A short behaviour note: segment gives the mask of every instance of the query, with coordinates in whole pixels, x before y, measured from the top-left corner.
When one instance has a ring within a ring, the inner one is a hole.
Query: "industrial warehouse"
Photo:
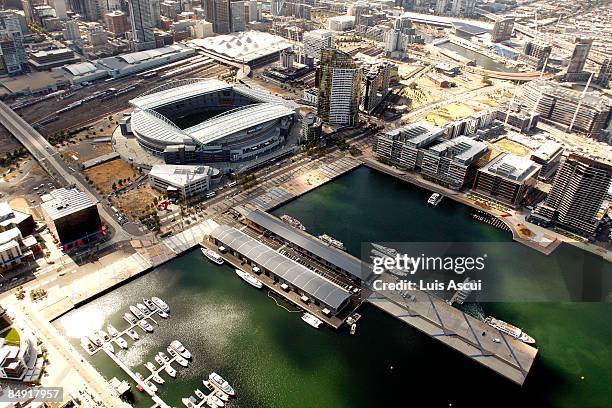
[[[360,260],[323,242],[267,213],[260,210],[251,211],[240,207],[236,209],[242,216],[242,221],[247,227],[239,230],[227,225],[220,225],[211,232],[209,240],[224,257],[242,270],[248,270],[270,289],[322,320],[333,327],[339,327],[363,300],[361,284],[368,276],[369,270],[363,266]]]
[[[135,108],[128,123],[121,129],[125,133],[134,135],[143,149],[152,154],[163,157],[167,163],[175,164],[247,161],[266,154],[278,148],[284,144],[294,122],[295,104],[273,95],[263,90],[251,88],[241,85],[231,85],[215,79],[196,79],[194,80],[175,81],[150,91],[130,101],[131,105]],[[182,130],[175,122],[186,117],[200,115],[209,118]]]

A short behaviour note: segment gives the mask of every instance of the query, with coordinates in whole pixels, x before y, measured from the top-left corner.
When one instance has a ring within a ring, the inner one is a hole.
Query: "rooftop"
[[[53,221],[64,217],[79,211],[96,205],[87,194],[75,188],[61,188],[52,191],[42,197],[43,199],[41,206],[43,210]]]
[[[317,300],[337,310],[350,298],[349,292],[311,270],[277,252],[238,230],[226,225],[220,225],[212,231],[211,235],[227,246],[251,259],[264,268],[272,272]]]
[[[439,156],[451,157],[454,160],[467,165],[479,158],[482,154],[488,150],[487,145],[483,142],[472,139],[466,136],[460,136],[435,145],[429,148],[428,151]]]
[[[521,182],[538,172],[541,166],[526,157],[518,156],[507,153],[501,154],[482,168],[481,170],[503,177],[509,180]]]
[[[292,44],[282,37],[259,31],[246,31],[199,39],[190,40],[191,45],[202,48],[206,50],[229,58],[241,62],[249,62],[285,49],[292,47]]]
[[[162,164],[158,165],[154,165],[151,169],[149,175],[157,178],[162,179],[175,186],[185,186],[191,183],[199,181],[208,177],[212,174],[213,168],[208,166],[188,165],[173,165]]]
[[[539,147],[532,155],[541,159],[547,161],[561,153],[563,149],[561,145],[553,141],[548,140]]]
[[[443,129],[425,121],[421,121],[384,133],[394,139],[398,139],[403,142],[418,147],[422,147],[431,143],[440,137],[444,133]]]
[[[342,251],[327,245],[310,235],[288,225],[278,218],[258,209],[246,214],[246,218],[256,224],[261,226],[284,239],[297,245],[320,258],[362,280],[369,276],[369,272],[364,269],[360,260]]]

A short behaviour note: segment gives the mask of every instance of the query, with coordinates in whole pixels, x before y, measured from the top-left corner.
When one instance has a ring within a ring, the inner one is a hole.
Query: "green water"
[[[160,387],[162,398],[171,405],[182,406],[180,398],[192,394],[195,388],[203,389],[200,381],[212,371],[220,372],[234,385],[240,397],[229,406],[286,408],[310,407],[449,406],[478,406],[493,401],[495,406],[522,404],[526,406],[593,407],[610,407],[611,341],[610,304],[596,303],[523,302],[482,304],[486,312],[516,323],[537,339],[541,354],[522,389],[454,351],[370,306],[364,305],[356,336],[350,336],[346,330],[313,329],[301,322],[299,313],[291,313],[280,307],[262,291],[254,289],[236,277],[230,267],[210,264],[198,251],[194,251],[58,319],[55,323],[76,345],[80,336],[101,328],[108,319],[118,328],[126,327],[120,315],[143,297],[159,295],[171,306],[171,317],[129,349],[118,353],[128,365],[143,373],[148,371],[142,366],[177,337],[196,356],[188,369],[177,368],[178,378]],[[424,205],[429,193],[363,168],[324,186],[276,211],[297,217],[315,234],[326,232],[345,242],[350,252],[359,255],[361,241],[509,241],[509,234],[472,220],[466,208],[446,200],[436,208]],[[575,274],[592,273],[611,276],[610,266],[569,247],[562,247],[549,259],[516,244],[519,254],[514,261],[516,270],[538,265],[529,278],[498,280],[509,291],[547,292],[551,287],[556,297],[564,293],[564,282],[572,282]],[[124,376],[105,355],[90,359],[105,377]],[[152,402],[139,395],[138,406],[150,406]]]

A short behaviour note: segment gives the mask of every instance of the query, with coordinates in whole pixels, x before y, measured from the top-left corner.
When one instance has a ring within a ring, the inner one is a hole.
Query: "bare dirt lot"
[[[114,206],[127,215],[132,218],[136,218],[150,211],[154,206],[154,199],[160,197],[160,194],[150,186],[144,185],[143,187],[128,191],[112,199]]]
[[[113,150],[111,143],[92,143],[91,140],[84,140],[84,141],[74,145],[70,145],[63,149],[62,155],[66,161],[72,164],[78,164],[112,152]]]
[[[93,183],[93,184],[101,193],[106,194],[113,192],[112,185],[115,183],[118,188],[123,184],[128,184],[122,181],[120,184],[120,180],[127,180],[128,183],[138,177],[139,174],[136,171],[130,164],[120,159],[116,159],[111,161],[95,166],[84,171],[84,173]]]

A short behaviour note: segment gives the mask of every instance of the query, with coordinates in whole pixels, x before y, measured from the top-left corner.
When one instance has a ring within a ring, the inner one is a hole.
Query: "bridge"
[[[468,66],[464,66],[463,69],[476,74],[486,75],[490,78],[517,81],[523,82],[536,80],[543,79],[549,79],[553,77],[553,74],[549,73],[544,73],[543,75],[541,71],[521,72],[511,72],[495,71],[483,69],[478,67]]]
[[[0,102],[0,122],[29,152],[41,166],[51,177],[65,186],[70,185],[74,185],[87,194],[93,202],[100,203],[100,199],[88,189],[86,185],[73,175],[73,171],[68,168],[67,164],[57,157],[59,154],[51,144],[37,131],[28,123],[3,102]],[[117,241],[130,239],[131,237],[118,223],[109,209],[100,204],[98,208],[100,216],[104,221],[115,233],[113,240]]]

